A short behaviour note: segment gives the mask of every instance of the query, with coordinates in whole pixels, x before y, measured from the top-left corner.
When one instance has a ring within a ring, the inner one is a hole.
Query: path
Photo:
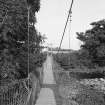
[[[42,88],[40,94],[39,95],[39,99],[37,101],[36,105],[56,105],[56,104],[53,91],[49,88]]]
[[[52,63],[53,65],[52,57],[50,56],[48,56],[46,62],[44,64],[44,77],[43,84],[55,84],[54,76],[53,76]]]
[[[54,93],[52,89],[50,88],[49,88],[45,87],[47,88],[42,88],[39,94],[39,97],[36,103],[36,105],[56,105],[56,103]],[[47,56],[46,62],[44,64],[44,77],[43,84],[55,84],[55,82],[52,69],[52,57],[51,56]]]

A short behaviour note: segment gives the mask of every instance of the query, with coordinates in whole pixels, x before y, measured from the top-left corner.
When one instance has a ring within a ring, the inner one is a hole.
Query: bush
[[[89,89],[85,87],[82,91],[81,89],[81,92],[78,94],[77,95],[75,100],[77,100],[75,101],[82,105],[105,105],[105,103],[104,94],[100,92],[95,91],[97,90]]]

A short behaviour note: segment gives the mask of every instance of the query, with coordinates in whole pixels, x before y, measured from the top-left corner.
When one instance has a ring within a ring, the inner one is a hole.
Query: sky
[[[101,19],[105,19],[105,0],[74,0],[74,2],[72,10],[72,19],[71,26],[68,22],[67,30],[66,30],[64,38],[62,44],[61,48],[69,49],[69,38],[70,40],[70,49],[78,50],[80,47],[81,43],[77,38],[76,32],[84,32],[89,29],[91,28],[90,23],[101,20]],[[43,34],[47,37],[45,44],[45,45],[52,44],[53,47],[58,47],[60,43],[62,35],[67,17],[70,6],[71,0],[41,0],[41,6],[40,11],[36,14],[37,18],[37,22],[36,26],[37,30]]]

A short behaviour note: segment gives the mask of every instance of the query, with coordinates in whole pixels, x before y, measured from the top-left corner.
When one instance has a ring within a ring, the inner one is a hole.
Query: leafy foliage
[[[80,51],[75,51],[71,53],[60,54],[54,55],[54,58],[57,62],[58,63],[62,66],[61,67],[67,70],[70,69],[76,69],[76,68],[80,69],[78,68],[83,69],[87,67],[88,68],[92,66],[93,67],[91,63],[92,62],[88,60],[87,62],[88,56],[89,55],[84,52],[80,53],[82,52]],[[87,59],[86,57],[87,55]],[[84,56],[83,54],[84,53]]]
[[[55,59],[61,66],[62,67],[67,70],[72,69],[76,69],[76,67],[79,71],[81,68],[81,72],[83,69],[83,71],[88,68],[89,70],[90,68],[90,71],[90,73],[93,68],[95,73],[100,71],[101,73],[105,71],[102,68],[105,66],[105,20],[101,20],[101,21],[91,23],[92,27],[92,28],[88,30],[84,33],[83,32],[77,33],[78,37],[77,38],[84,43],[81,45],[81,49],[77,51],[75,51],[72,53],[65,54],[61,54],[53,55],[56,57],[54,57]],[[101,69],[99,69],[100,67]],[[89,71],[86,71],[88,72],[89,72]]]
[[[105,20],[101,20],[101,21],[91,23],[92,27],[92,29],[88,30],[84,33],[83,32],[81,33],[77,33],[78,37],[76,37],[84,43],[81,45],[82,50],[84,50],[88,53],[88,57],[92,62],[93,63],[98,65],[99,66],[105,66]]]
[[[1,75],[0,76],[2,78],[6,78],[9,76],[10,78],[9,74],[5,74],[7,71],[10,72],[12,72],[11,71],[17,75],[13,78],[22,78],[27,77],[28,73],[28,52],[28,23],[29,25],[29,55],[30,61],[29,59],[30,72],[34,70],[35,70],[36,66],[38,66],[38,64],[34,62],[39,62],[39,58],[38,60],[37,57],[40,57],[42,46],[41,48],[40,43],[42,43],[44,39],[44,37],[42,37],[40,33],[37,32],[34,25],[36,22],[36,20],[35,13],[39,11],[40,7],[40,0],[27,0],[29,1],[23,0],[0,0],[0,11],[2,11],[0,17],[2,21],[1,20],[0,29],[0,72],[4,73]],[[28,6],[30,6],[29,15],[29,24],[28,21]],[[9,69],[6,69],[8,63],[9,64],[9,61],[12,66],[12,67],[9,66]],[[1,76],[4,75],[8,75],[5,77]],[[3,69],[4,67],[5,69]],[[2,8],[3,7],[5,8]],[[34,58],[36,59],[33,59]]]
[[[86,87],[81,87],[83,88],[79,94],[77,95],[75,101],[76,99],[76,102],[80,103],[78,104],[89,105],[104,105],[105,103],[104,94],[102,92],[98,92],[97,90]]]

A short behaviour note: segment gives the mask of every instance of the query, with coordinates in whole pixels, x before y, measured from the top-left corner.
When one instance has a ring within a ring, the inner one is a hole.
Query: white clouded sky
[[[37,24],[36,26],[39,32],[46,35],[47,38],[46,43],[52,43],[54,47],[57,46],[57,47],[59,46],[63,31],[65,23],[67,18],[68,12],[70,6],[71,0],[41,0],[41,7],[39,13],[37,15]],[[97,21],[103,19],[105,19],[105,0],[74,0],[74,3],[72,11],[72,20],[71,27],[70,29],[69,23],[64,37],[64,39],[62,44],[62,48],[68,48],[69,46],[69,34],[71,38],[71,43],[70,45],[71,49],[78,49],[80,44],[80,43],[76,38],[76,32],[79,32],[87,30],[87,29],[91,27],[88,25],[92,22]],[[69,30],[71,29],[71,31]]]

